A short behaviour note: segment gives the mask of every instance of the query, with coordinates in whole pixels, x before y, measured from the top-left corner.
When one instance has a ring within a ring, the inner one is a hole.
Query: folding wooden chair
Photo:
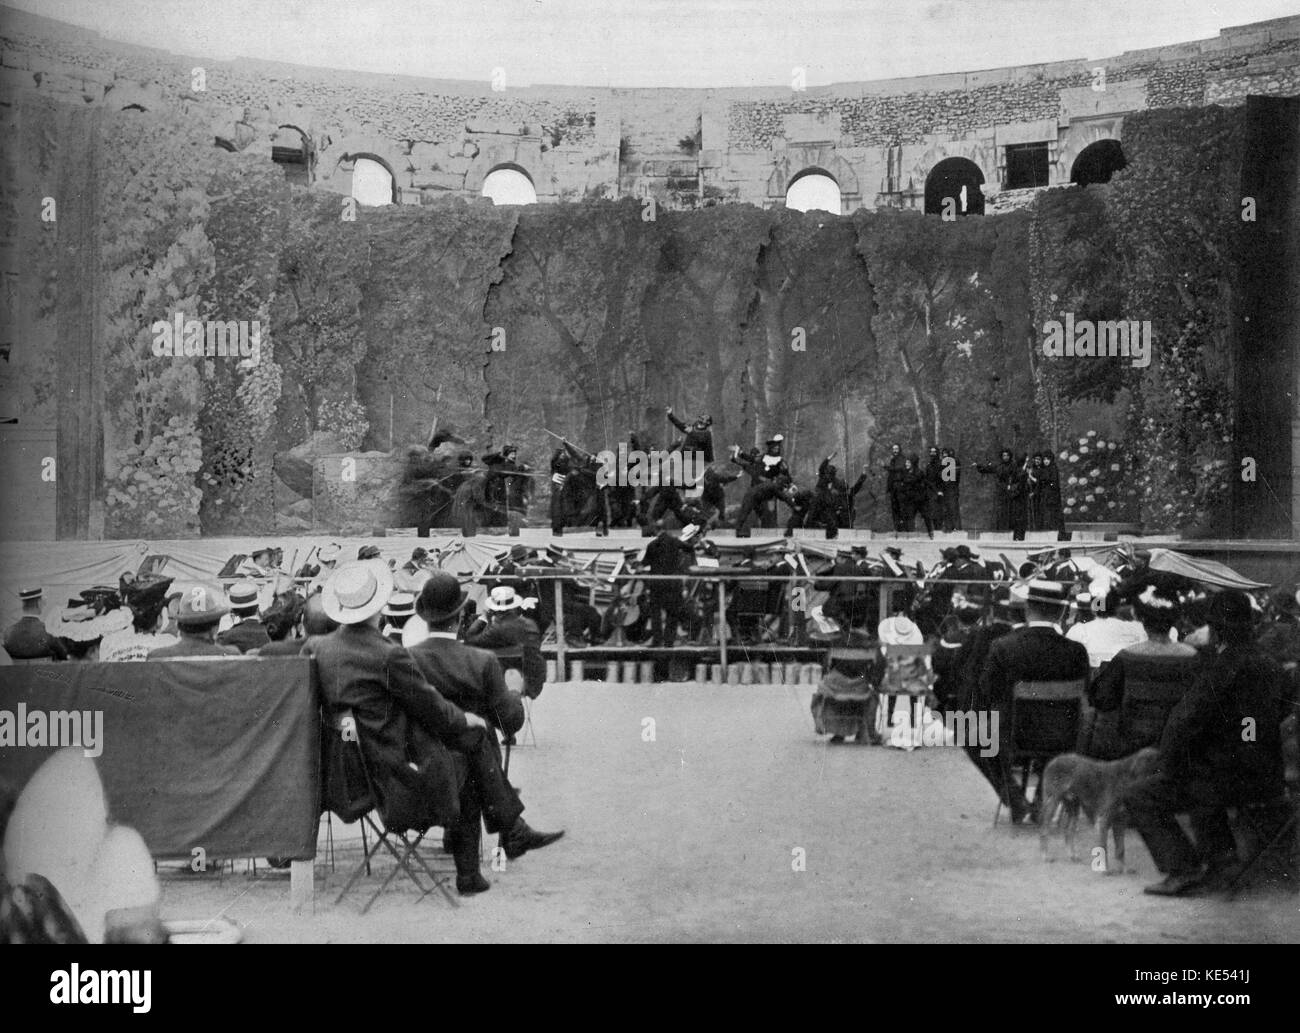
[[[419,850],[428,829],[399,831],[389,828],[384,816],[381,797],[376,790],[359,741],[358,727],[351,710],[343,709],[330,713],[327,735],[322,738],[329,743],[325,759],[325,804],[347,824],[361,820],[363,856],[334,902],[340,903],[364,873],[369,874],[372,860],[381,848],[386,849],[396,862],[380,887],[374,891],[360,911],[365,914],[401,871],[420,891],[421,899],[437,888],[454,908],[460,905],[448,887],[447,879],[432,869]],[[417,868],[428,877],[430,884],[426,887]]]
[[[879,691],[880,702],[876,718],[876,731],[888,741],[892,726],[892,718],[897,700],[907,699],[914,745],[918,746],[922,743],[923,724],[926,702],[933,696],[933,686],[936,679],[932,669],[933,642],[920,644],[887,644],[883,645],[885,664]]]
[[[1043,772],[1047,763],[1054,757],[1074,750],[1078,736],[1079,719],[1087,678],[1074,680],[1018,682],[1014,684],[1010,719],[1007,723],[1004,743],[999,752],[1006,780],[1010,782],[1017,767],[1021,769],[1026,795],[1036,765],[1040,781],[1033,802],[1036,807],[1041,795]],[[1004,801],[999,797],[993,821],[996,827]]]
[[[1120,709],[1119,724],[1120,757],[1128,756],[1144,747],[1158,744],[1169,715],[1175,705],[1184,695],[1189,684],[1193,667],[1190,663],[1184,677],[1160,681],[1126,676]]]

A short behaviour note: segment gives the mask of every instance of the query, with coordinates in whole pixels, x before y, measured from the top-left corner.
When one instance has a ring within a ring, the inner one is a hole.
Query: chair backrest
[[[546,677],[546,662],[539,646],[526,644],[513,646],[494,651],[506,674],[507,687],[519,691],[533,700],[539,696],[544,686]],[[515,682],[511,675],[517,676],[519,681]]]
[[[371,779],[361,746],[358,726],[353,712],[348,708],[325,711],[324,722],[329,733],[321,736],[322,809],[336,813],[344,823],[354,822],[379,806],[379,798]]]
[[[1014,684],[1010,735],[1012,758],[1046,759],[1074,750],[1076,746],[1082,701],[1086,687],[1086,679],[1074,680],[1021,681]]]
[[[1119,734],[1125,755],[1138,749],[1158,743],[1171,711],[1185,693],[1190,680],[1190,670],[1183,673],[1186,677],[1157,680],[1144,678],[1126,677],[1119,719]]]

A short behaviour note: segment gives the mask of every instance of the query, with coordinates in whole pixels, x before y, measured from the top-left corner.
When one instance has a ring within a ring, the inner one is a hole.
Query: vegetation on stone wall
[[[202,398],[202,364],[194,359],[155,356],[153,323],[202,317],[201,297],[214,272],[214,247],[205,230],[210,207],[205,186],[212,170],[210,144],[179,119],[126,111],[107,117],[103,125],[100,194],[103,336],[106,533],[113,537],[140,534],[183,536],[198,532],[201,491],[195,482],[199,444],[197,421]]]
[[[865,463],[876,470],[858,510],[878,522],[884,503],[879,444],[954,446],[964,461],[992,459],[998,448],[1070,450],[1072,405],[1083,400],[1130,408],[1128,436],[1111,440],[1136,485],[1148,527],[1177,528],[1201,523],[1223,502],[1231,445],[1231,314],[1237,219],[1237,113],[1209,109],[1135,115],[1125,126],[1128,167],[1108,186],[1043,192],[1027,212],[946,221],[909,212],[860,212],[851,218],[735,205],[653,215],[636,198],[511,209],[464,203],[359,210],[349,221],[339,197],[288,186],[279,168],[251,154],[228,154],[175,118],[125,111],[105,121],[101,217],[105,495],[110,536],[181,535],[328,526],[334,511],[380,499],[390,455],[424,442],[435,427],[460,431],[477,456],[510,440],[535,467],[544,467],[556,431],[593,450],[616,446],[634,431],[661,445],[673,436],[662,410],[713,414],[718,451],[785,433],[799,479],[810,480],[821,457],[835,453],[851,480]],[[1070,312],[1078,319],[1151,319],[1156,350],[1149,370],[1113,360],[1053,364],[1042,355],[1042,324]],[[151,324],[183,317],[259,323],[259,362],[155,357]],[[367,483],[318,502],[322,451],[372,451]],[[964,500],[979,524],[988,486],[985,478],[968,478]],[[359,526],[383,525],[377,514],[355,515]]]
[[[1139,485],[1144,522],[1159,527],[1193,529],[1216,522],[1229,497],[1233,434],[1233,311],[1239,255],[1241,219],[1240,172],[1242,121],[1240,109],[1196,108],[1140,113],[1125,121],[1125,146],[1130,165],[1115,178],[1109,200],[1122,267],[1126,317],[1152,321],[1153,357],[1149,369],[1135,371],[1129,442],[1140,458]]]

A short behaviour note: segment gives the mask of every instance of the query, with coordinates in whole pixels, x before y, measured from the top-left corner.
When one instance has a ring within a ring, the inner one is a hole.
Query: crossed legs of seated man
[[[1232,805],[1213,785],[1199,780],[1184,784],[1162,774],[1157,774],[1135,782],[1126,792],[1124,802],[1129,814],[1129,824],[1140,832],[1158,870],[1166,876],[1165,880],[1147,890],[1158,895],[1177,895],[1199,887],[1211,888],[1229,877],[1238,865],[1236,845],[1227,816],[1227,808]],[[1180,813],[1188,816],[1195,842],[1190,839],[1176,818]]]
[[[455,862],[458,890],[463,894],[482,892],[490,886],[480,873],[481,836],[484,826],[489,834],[499,834],[501,846],[508,860],[515,860],[525,852],[545,846],[561,838],[564,833],[539,833],[522,820],[523,805],[501,769],[499,744],[492,729],[474,726],[458,734],[455,740],[446,743],[456,757],[464,760],[464,778],[460,794],[460,818],[446,837]]]

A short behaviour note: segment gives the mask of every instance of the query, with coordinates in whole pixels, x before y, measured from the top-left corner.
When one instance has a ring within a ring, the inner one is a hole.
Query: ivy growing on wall
[[[202,374],[197,359],[155,356],[153,323],[202,317],[201,297],[214,269],[214,249],[205,229],[209,204],[205,186],[212,172],[211,144],[180,116],[127,111],[107,116],[102,129],[101,196],[104,342],[104,418],[106,534],[119,537],[140,534],[183,536],[198,533],[201,490],[196,483],[200,447],[196,423],[202,398]]]

